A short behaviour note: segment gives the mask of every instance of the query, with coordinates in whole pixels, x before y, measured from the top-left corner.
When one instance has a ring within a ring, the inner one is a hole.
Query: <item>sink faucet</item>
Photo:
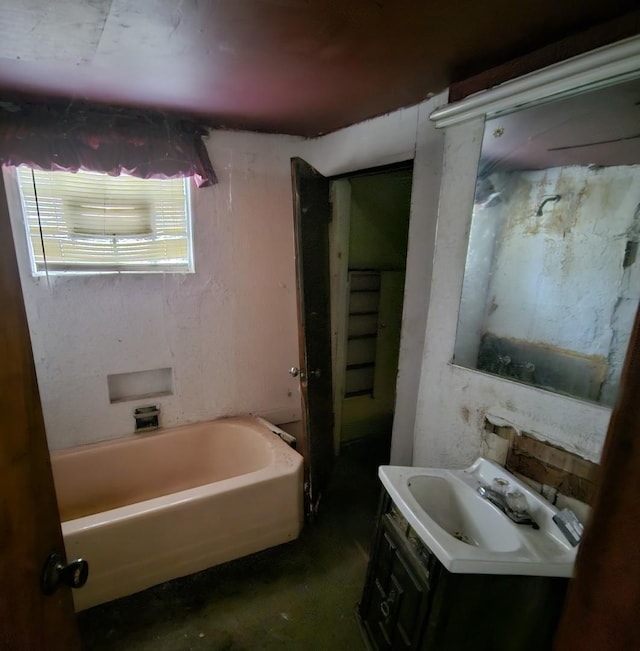
[[[486,485],[480,485],[477,490],[480,495],[496,506],[508,516],[511,520],[517,524],[530,525],[535,529],[540,529],[527,510],[527,504],[523,493],[519,491],[502,492]]]

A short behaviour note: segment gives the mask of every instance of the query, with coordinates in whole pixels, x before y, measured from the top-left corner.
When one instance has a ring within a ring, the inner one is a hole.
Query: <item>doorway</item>
[[[301,449],[305,458],[305,508],[309,521],[314,518],[332,472],[334,458],[356,448],[371,470],[389,461],[395,404],[410,212],[413,163],[405,163],[327,178],[301,159],[292,160],[299,322],[300,368],[291,368],[292,375],[299,376],[303,408],[300,435]]]
[[[409,162],[393,166],[368,170],[331,179],[332,217],[329,229],[330,250],[331,320],[333,370],[334,452],[339,455],[348,446],[371,447],[379,451],[380,464],[388,461],[396,393],[410,210],[413,164]]]

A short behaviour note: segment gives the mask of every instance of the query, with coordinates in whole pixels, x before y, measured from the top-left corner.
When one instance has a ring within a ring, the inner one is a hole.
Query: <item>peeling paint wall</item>
[[[517,171],[492,175],[491,181],[500,191],[501,201],[490,207],[475,208],[471,227],[455,353],[456,363],[473,368],[486,368],[478,358],[481,337],[490,332],[492,342],[498,342],[514,362],[533,364],[532,378],[520,377],[581,397],[613,404],[640,290],[640,264],[624,258],[631,241],[637,240],[636,213],[640,197],[640,165],[596,168],[574,166],[535,171]],[[546,373],[546,383],[544,365],[556,367]]]
[[[464,467],[480,455],[481,435],[485,418],[491,416],[502,420],[518,429],[594,461],[599,460],[610,415],[610,408],[555,394],[452,364],[474,194],[476,173],[485,121],[479,118],[448,128],[445,139],[444,166],[438,221],[435,256],[415,429],[414,465],[446,467]]]

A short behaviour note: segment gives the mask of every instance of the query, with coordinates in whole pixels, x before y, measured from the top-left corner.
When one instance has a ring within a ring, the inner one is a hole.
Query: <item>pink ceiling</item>
[[[548,0],[525,3],[507,0],[181,0],[0,0],[0,99],[21,96],[83,100],[99,103],[150,108],[203,117],[218,126],[314,136],[417,102],[446,88],[447,84],[637,8],[637,0]]]

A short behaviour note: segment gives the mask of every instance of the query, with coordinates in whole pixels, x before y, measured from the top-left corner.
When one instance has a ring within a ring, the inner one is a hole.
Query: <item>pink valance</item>
[[[193,121],[174,118],[161,114],[113,109],[66,107],[32,103],[4,103],[0,104],[0,164],[5,165],[26,165],[43,170],[77,171],[81,169],[106,173],[113,176],[125,173],[141,178],[166,178],[194,176],[198,187],[204,187],[218,182],[202,138],[207,132],[206,128]]]

